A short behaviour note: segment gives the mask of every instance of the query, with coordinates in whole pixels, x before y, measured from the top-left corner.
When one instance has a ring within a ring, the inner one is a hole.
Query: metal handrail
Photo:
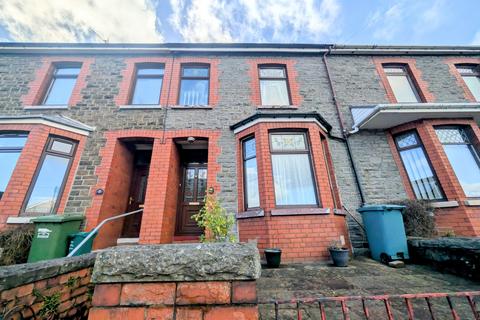
[[[141,212],[144,209],[139,209],[134,211],[128,212],[108,218],[104,220],[91,231],[75,248],[66,256],[68,257],[72,257],[89,239],[93,237],[104,224],[110,221],[120,218],[124,217]]]

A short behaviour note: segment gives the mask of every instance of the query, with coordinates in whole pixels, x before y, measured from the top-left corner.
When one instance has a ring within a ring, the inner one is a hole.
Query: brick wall
[[[195,282],[161,282],[101,284],[96,285],[93,297],[93,306],[88,318],[92,320],[115,319],[149,319],[179,319],[201,319],[208,320],[240,319],[249,320],[258,319],[258,313],[256,287],[256,281],[199,281]]]
[[[52,309],[54,319],[86,319],[91,305],[91,295],[94,289],[90,285],[90,281],[95,254],[90,254],[81,257],[65,258],[57,259],[25,265],[8,266],[3,268],[0,283],[0,316],[6,316],[6,312],[12,309],[11,319],[39,319],[46,310],[45,300],[49,301],[48,306],[57,306]]]

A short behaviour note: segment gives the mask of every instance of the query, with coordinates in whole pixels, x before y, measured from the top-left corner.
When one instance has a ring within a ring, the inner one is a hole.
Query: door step
[[[139,238],[118,238],[117,241],[117,246],[126,245],[137,245],[139,241]]]

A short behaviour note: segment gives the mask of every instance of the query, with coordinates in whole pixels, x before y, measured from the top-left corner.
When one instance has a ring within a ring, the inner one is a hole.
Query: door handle
[[[133,203],[134,199],[131,195],[129,198],[129,205],[131,205]]]
[[[200,205],[200,202],[190,202],[187,204],[192,205]]]
[[[144,208],[144,204],[140,204],[139,207],[140,208]]]

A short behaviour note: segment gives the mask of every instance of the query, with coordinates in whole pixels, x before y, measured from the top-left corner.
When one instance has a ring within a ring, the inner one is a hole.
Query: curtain
[[[272,157],[272,169],[274,178],[275,196],[277,205],[313,205],[317,204],[310,162],[307,154],[274,154]]]
[[[281,81],[275,80],[260,80],[261,90],[261,97],[263,105],[288,105],[290,104],[287,90],[286,81],[282,80]]]
[[[435,177],[425,156],[423,149],[419,147],[407,150],[401,151],[401,156],[411,183],[415,194],[418,199],[432,200],[435,199],[442,199],[443,197]]]

